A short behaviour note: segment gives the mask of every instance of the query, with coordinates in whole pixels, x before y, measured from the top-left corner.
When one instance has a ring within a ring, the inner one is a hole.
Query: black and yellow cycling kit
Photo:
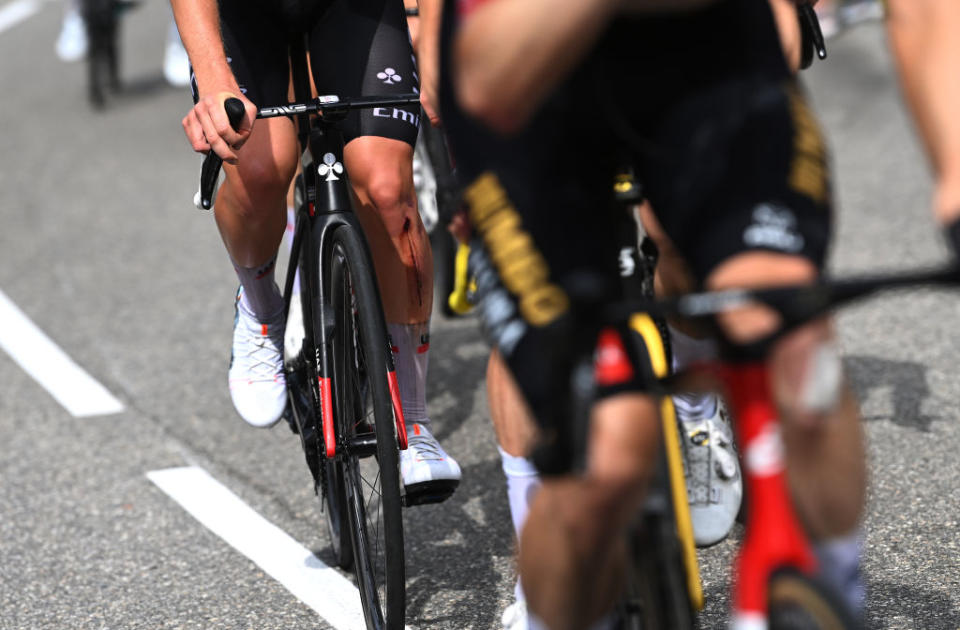
[[[452,97],[449,55],[457,18],[451,1],[445,14],[442,115],[464,184],[469,213],[499,276],[500,288],[492,304],[481,308],[485,321],[540,421],[548,424],[566,416],[562,392],[569,390],[570,359],[597,342],[602,306],[621,298],[616,246],[622,210],[612,199],[611,180],[625,157],[636,166],[646,198],[699,282],[722,262],[744,251],[765,250],[803,257],[822,266],[830,234],[831,198],[824,143],[815,120],[786,65],[768,0],[720,0],[698,11],[638,18],[621,17],[611,24],[585,60],[517,135],[503,138],[463,112]],[[627,384],[640,388],[639,378]]]

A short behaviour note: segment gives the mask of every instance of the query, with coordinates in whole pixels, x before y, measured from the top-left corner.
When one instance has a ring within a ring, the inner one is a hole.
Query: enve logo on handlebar
[[[307,112],[309,108],[304,104],[294,104],[296,105],[269,107],[263,108],[259,110],[259,115],[264,117],[269,116],[294,115]]]

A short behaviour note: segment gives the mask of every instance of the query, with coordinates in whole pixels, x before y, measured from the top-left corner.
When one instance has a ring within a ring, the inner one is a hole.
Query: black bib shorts
[[[343,97],[408,94],[419,90],[419,78],[407,28],[403,3],[398,0],[244,0],[219,0],[222,35],[229,64],[242,91],[258,107],[281,105],[289,102],[288,91],[290,76],[287,43],[290,33],[307,33],[313,79],[319,94],[333,94]],[[420,122],[420,110],[417,105],[400,108],[377,108],[352,111],[341,125],[346,143],[360,136],[380,136],[415,144]],[[193,81],[194,102],[198,99],[197,88]]]

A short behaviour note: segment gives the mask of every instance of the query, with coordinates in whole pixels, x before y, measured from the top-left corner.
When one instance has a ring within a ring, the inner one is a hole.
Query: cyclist
[[[417,89],[417,77],[401,2],[393,0],[311,0],[277,3],[171,0],[178,27],[192,63],[195,105],[182,122],[191,145],[198,152],[214,151],[224,159],[225,180],[215,203],[215,219],[241,285],[237,296],[232,355],[229,377],[231,397],[239,414],[252,426],[273,426],[284,412],[286,401],[282,357],[284,324],[283,301],[273,275],[277,250],[286,227],[285,196],[297,164],[297,138],[292,120],[281,118],[255,122],[256,104],[286,103],[289,80],[286,40],[292,31],[309,33],[313,79],[318,89],[343,95],[408,93]],[[417,212],[411,177],[412,146],[417,134],[419,109],[382,108],[352,113],[343,124],[346,143],[344,157],[354,190],[359,218],[371,247],[395,359],[403,408],[408,424],[409,448],[401,453],[401,474],[409,497],[448,495],[460,480],[460,468],[432,436],[424,399],[432,292],[432,262],[429,244]],[[231,129],[222,104],[229,96],[241,99],[246,109],[238,132]]]
[[[520,569],[532,612],[531,627],[586,628],[609,609],[623,558],[623,532],[640,501],[657,445],[655,406],[642,392],[641,362],[616,328],[600,330],[597,313],[605,302],[617,299],[616,270],[607,252],[615,225],[605,211],[616,151],[626,142],[636,155],[649,198],[666,231],[688,262],[698,283],[708,288],[814,282],[821,268],[829,234],[829,190],[822,139],[785,62],[771,10],[763,0],[594,0],[560,5],[544,0],[462,0],[452,3],[458,24],[445,49],[451,76],[441,93],[443,116],[466,186],[471,216],[505,285],[486,298],[485,321],[540,426],[548,431],[566,418],[571,360],[598,342],[596,376],[599,399],[592,415],[585,473],[546,480],[537,494],[522,535]],[[818,383],[817,361],[832,362],[830,323],[820,320],[796,330],[769,349],[768,361],[781,413],[792,489],[804,523],[823,551],[821,569],[856,609],[862,605],[856,534],[865,485],[863,447],[855,404],[840,378]],[[778,321],[770,310],[758,308],[718,319],[728,344],[736,347],[776,329]]]
[[[740,505],[742,485],[729,422],[717,396],[709,393],[686,393],[674,396],[674,403],[682,429],[694,539],[699,546],[708,546],[723,540],[731,529]],[[539,476],[527,455],[533,447],[536,437],[534,426],[521,395],[495,350],[489,360],[486,376],[488,403],[497,438],[502,467],[507,481],[507,496],[514,529],[518,540],[533,496],[539,485]],[[659,248],[659,261],[656,275],[657,293],[663,295],[689,292],[693,287],[684,263],[654,219],[647,203],[639,211],[645,230]],[[697,333],[689,334],[670,324],[671,345],[675,368],[679,370],[693,362],[714,358],[716,345],[712,339],[700,339]],[[799,70],[800,61],[800,40],[797,14],[789,0],[771,0],[788,62],[793,71]],[[502,621],[505,628],[523,627],[526,622],[525,602],[519,581],[515,587],[515,602],[505,610]],[[432,94],[428,88],[432,84],[427,64],[436,57],[430,35],[421,40],[418,59],[422,72],[424,95]],[[432,18],[433,3],[423,3],[421,14]],[[437,28],[428,28],[427,32],[433,34]]]
[[[55,50],[58,57],[65,62],[79,61],[86,56],[88,47],[87,31],[81,9],[82,0],[65,0],[64,13],[60,32],[55,43]],[[175,87],[183,87],[189,84],[190,80],[189,60],[180,40],[175,23],[171,17],[167,30],[163,61],[163,74],[168,83]]]

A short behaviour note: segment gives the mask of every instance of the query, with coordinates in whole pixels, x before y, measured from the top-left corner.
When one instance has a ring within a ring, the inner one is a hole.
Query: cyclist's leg
[[[687,479],[687,497],[690,504],[695,543],[700,546],[708,546],[723,540],[732,528],[740,508],[743,491],[738,459],[733,444],[732,429],[718,394],[711,392],[688,392],[675,394],[673,401],[680,426]],[[654,289],[657,296],[680,295],[694,290],[695,282],[688,265],[662,228],[648,202],[640,207],[639,218],[646,234],[656,245],[658,254],[654,277]],[[668,321],[673,368],[678,371],[697,363],[716,359],[716,342],[703,330],[684,321]]]
[[[280,418],[286,402],[282,368],[283,301],[274,279],[274,266],[278,247],[285,229],[285,194],[296,167],[296,138],[292,124],[287,118],[257,121],[248,140],[239,152],[237,165],[224,164],[225,179],[215,202],[215,218],[222,238],[243,288],[237,307],[230,377],[231,394],[238,413],[255,426],[268,426]],[[256,104],[283,103],[287,92],[288,74],[285,33],[268,13],[245,3],[221,3],[221,30],[230,63],[239,85]]]
[[[433,265],[428,236],[419,217],[412,179],[412,147],[407,142],[376,136],[365,136],[351,140],[345,151],[346,164],[359,203],[358,212],[374,257],[387,322],[406,324],[426,323],[429,319],[433,300],[432,284]]]
[[[257,122],[235,165],[224,164],[225,180],[218,193],[215,208],[217,224],[226,248],[235,265],[240,268],[256,268],[272,260],[275,256],[286,225],[286,208],[285,197],[289,183],[296,169],[296,136],[291,122],[284,117]]]
[[[732,166],[703,183],[713,188],[710,197],[692,200],[666,176],[652,178],[649,188],[655,206],[671,208],[660,219],[701,283],[710,288],[813,283],[820,275],[830,234],[830,193],[824,144],[816,122],[795,86],[765,86],[743,81],[716,89],[709,100],[711,110],[722,111],[735,104],[750,114],[711,150],[722,150]],[[839,361],[831,347],[832,331],[827,319],[806,324],[774,344],[768,355],[774,394],[781,413],[789,475],[800,517],[815,540],[851,539],[862,511],[865,481],[865,461],[856,406],[842,379]],[[755,307],[718,319],[728,339],[737,343],[759,338],[779,327],[779,319],[771,309]],[[686,115],[676,115],[664,131],[680,145],[699,128]],[[846,591],[851,607],[858,606],[856,587]],[[856,580],[856,552],[852,566],[839,570]],[[700,233],[685,230],[684,224],[702,224]],[[710,114],[699,113],[705,126],[712,124]],[[839,569],[825,564],[822,568],[829,574]],[[834,380],[823,382],[828,373]]]
[[[773,391],[781,415],[792,489],[802,518],[810,534],[817,540],[848,534],[855,527],[861,514],[865,491],[865,465],[862,434],[855,400],[844,383],[817,383],[818,352],[830,351],[834,336],[829,319],[824,318],[800,327],[776,343],[771,350],[769,360]],[[751,286],[769,286],[813,283],[819,275],[816,267],[808,260],[765,252],[753,252],[739,255],[726,261],[712,272],[707,280],[708,288],[715,289]],[[778,318],[770,309],[758,308],[750,312],[736,312],[719,319],[729,336],[745,340],[760,337],[779,326]],[[814,404],[809,393],[820,385],[829,393]]]
[[[611,609],[618,594],[627,556],[624,533],[638,509],[657,458],[658,436],[657,405],[651,397],[635,394],[622,394],[599,402],[592,414],[586,472],[582,476],[545,479],[532,504],[520,543],[520,569],[529,609],[551,629],[588,628]]]
[[[537,438],[536,424],[519,388],[499,352],[495,348],[489,357],[486,375],[487,396],[491,419],[496,436],[503,470],[506,480],[507,498],[515,535],[518,543],[529,512],[532,501],[541,484],[541,477],[529,457]],[[526,616],[525,598],[519,578],[514,587],[514,601],[505,611],[502,620],[505,628],[522,627]]]
[[[275,287],[272,274],[246,282],[243,271],[254,270],[270,263],[275,257],[285,226],[285,195],[297,165],[296,137],[292,121],[284,118],[257,121],[236,165],[224,164],[225,180],[217,196],[215,215],[224,244],[253,303],[247,303],[255,315],[263,319],[275,314],[281,304],[273,294]],[[285,31],[275,16],[268,12],[244,4],[224,3],[221,9],[221,29],[231,68],[242,90],[259,106],[283,102],[287,96],[288,68]]]
[[[864,601],[864,588],[859,574],[860,538],[858,527],[865,501],[866,475],[864,442],[857,404],[851,391],[844,382],[818,382],[826,373],[835,372],[834,378],[841,379],[832,324],[825,318],[801,327],[781,340],[770,350],[769,361],[772,389],[779,409],[789,481],[798,514],[813,542],[820,561],[820,577],[840,594],[854,613],[860,614]],[[775,260],[770,253],[749,253],[726,261],[711,274],[707,285],[716,289],[749,286],[764,286],[811,283],[818,276],[817,269],[808,261],[793,259]],[[758,312],[747,316],[747,321],[726,321],[728,331],[749,338],[760,335],[770,326],[776,326],[776,317],[769,312]],[[811,393],[820,389],[819,401],[813,402]]]
[[[426,410],[425,387],[429,345],[429,323],[433,294],[433,265],[428,236],[419,217],[412,175],[412,158],[419,122],[419,106],[380,108],[349,114],[342,126],[347,143],[344,156],[357,202],[357,211],[372,252],[396,364],[401,397],[411,446],[401,454],[401,468],[409,497],[420,492],[442,501],[459,481],[460,468],[431,435]],[[312,70],[318,90],[350,95],[407,94],[417,90],[418,80],[402,4],[385,0],[335,0],[311,33]],[[335,58],[327,53],[331,50],[343,51]]]
[[[478,285],[484,300],[481,310],[488,328],[539,424],[563,431],[571,419],[571,373],[577,358],[590,355],[597,338],[596,307],[617,296],[620,287],[615,257],[609,255],[616,225],[612,212],[598,211],[587,221],[576,221],[577,231],[557,229],[561,225],[573,225],[582,207],[595,206],[588,200],[600,187],[599,198],[609,189],[609,171],[600,163],[596,169],[607,176],[584,172],[589,184],[564,188],[537,185],[538,178],[553,171],[550,164],[520,159],[533,172],[511,171],[480,176],[466,189],[470,216],[504,284],[490,283],[490,268],[478,270]],[[610,609],[622,571],[626,528],[642,497],[658,447],[657,407],[650,398],[630,393],[643,373],[629,345],[619,336],[596,353],[606,361],[613,358],[618,369],[598,370],[598,384],[604,389],[625,384],[617,379],[630,379],[630,386],[601,393],[603,400],[596,408],[589,431],[589,447],[579,442],[572,447],[586,450],[586,470],[581,474],[546,478],[534,498],[520,540],[520,570],[531,613],[553,628],[586,627]],[[494,384],[501,397],[506,383],[502,380]]]

